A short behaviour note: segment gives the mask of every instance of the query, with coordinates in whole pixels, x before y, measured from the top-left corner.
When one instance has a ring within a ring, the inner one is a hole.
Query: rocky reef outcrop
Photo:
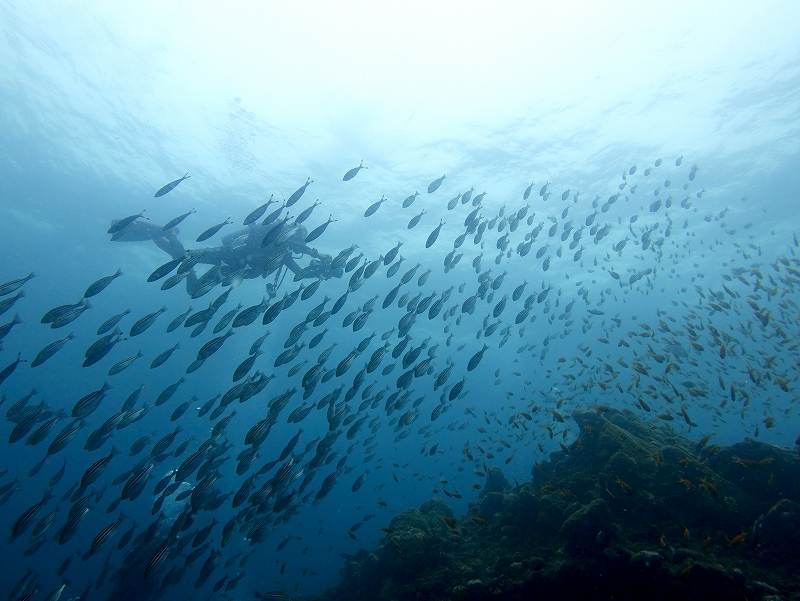
[[[643,421],[630,412],[600,408],[573,415],[581,431],[573,444],[534,467],[532,482],[512,487],[498,470],[491,470],[481,494],[464,517],[455,518],[445,504],[434,500],[394,518],[377,550],[360,552],[347,561],[340,583],[318,601],[385,601],[428,600],[451,601],[558,599],[670,600],[759,599],[766,601],[800,599],[800,460],[795,452],[749,440],[726,448],[687,439],[664,425]]]

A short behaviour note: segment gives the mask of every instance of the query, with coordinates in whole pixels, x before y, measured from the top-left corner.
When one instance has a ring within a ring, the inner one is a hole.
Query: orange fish
[[[728,540],[728,546],[733,547],[738,546],[744,543],[747,539],[747,532],[742,531],[736,535]]]

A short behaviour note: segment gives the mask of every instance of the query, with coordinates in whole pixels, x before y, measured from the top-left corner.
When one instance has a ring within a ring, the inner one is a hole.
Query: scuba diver
[[[219,283],[228,282],[235,278],[241,279],[266,278],[274,274],[274,280],[266,285],[270,298],[275,296],[278,288],[289,271],[293,272],[295,281],[308,278],[325,279],[342,277],[343,268],[332,266],[332,256],[323,254],[305,243],[308,232],[302,225],[284,222],[278,232],[274,231],[274,225],[265,226],[256,223],[223,237],[221,246],[186,250],[177,237],[177,228],[166,229],[151,223],[143,217],[139,217],[112,234],[111,241],[130,242],[152,240],[158,247],[174,259],[184,258],[194,264],[212,265],[212,269],[199,278],[190,270],[186,279],[188,292],[192,294],[200,281],[212,276]],[[302,267],[297,261],[305,257],[310,257],[309,265]],[[271,239],[264,244],[268,232]],[[112,220],[112,230],[117,222]]]

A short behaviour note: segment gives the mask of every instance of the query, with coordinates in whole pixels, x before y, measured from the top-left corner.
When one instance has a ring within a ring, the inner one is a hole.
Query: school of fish
[[[355,244],[334,251],[321,270],[295,268],[293,282],[280,277],[262,301],[252,305],[253,276],[288,273],[282,258],[266,266],[213,260],[205,270],[200,251],[181,251],[147,273],[123,273],[114,266],[86,286],[82,299],[65,299],[41,316],[26,310],[26,286],[35,274],[11,274],[0,286],[0,312],[2,443],[13,453],[35,454],[35,467],[20,473],[12,464],[0,468],[0,498],[8,549],[30,560],[7,597],[11,601],[105,598],[115,576],[144,557],[138,576],[167,597],[179,585],[213,598],[241,597],[256,548],[268,544],[279,559],[289,545],[306,546],[278,562],[301,562],[312,542],[291,535],[276,541],[273,531],[302,520],[309,507],[322,506],[335,488],[356,498],[370,491],[382,499],[355,524],[325,524],[350,540],[391,501],[391,481],[411,480],[453,500],[469,495],[453,481],[466,482],[477,492],[489,467],[525,462],[557,447],[568,449],[570,410],[596,403],[615,404],[687,428],[738,420],[749,435],[772,427],[789,411],[800,367],[800,263],[797,238],[776,243],[767,253],[726,222],[727,210],[714,213],[703,209],[704,190],[695,186],[699,171],[679,158],[626,167],[610,194],[591,196],[547,182],[521,181],[517,197],[487,202],[491,193],[441,173],[420,183],[424,193],[394,190],[366,203],[360,220],[370,219],[389,203],[408,213],[397,231],[424,229],[423,236],[392,242],[379,256],[365,257]],[[310,178],[271,213],[272,197],[244,215],[210,224],[194,241],[202,244],[235,222],[258,233],[262,248],[277,248],[290,232],[303,231],[299,243],[311,257],[336,221],[336,209],[317,199],[294,217],[288,210],[309,199]],[[196,303],[176,316],[163,307],[117,306],[104,302],[103,292],[122,276]],[[70,397],[37,390],[36,374],[58,362],[61,349],[85,342],[82,363],[63,367],[79,374],[69,383]],[[170,370],[174,382],[163,389],[114,382],[134,365],[143,370]],[[14,349],[20,326],[52,329],[52,341],[31,357]],[[415,446],[431,470],[408,473],[382,441]],[[147,219],[142,212],[114,220],[107,233],[119,240]],[[722,257],[708,283],[696,266],[698,244]],[[218,368],[231,338],[248,343],[230,374]],[[79,562],[99,562],[96,581],[78,584],[69,576]],[[188,173],[154,192],[161,203],[193,183]],[[363,161],[335,184],[355,188],[371,173]],[[297,581],[255,597],[283,600],[303,588]],[[184,207],[161,230],[168,232],[200,214]],[[216,372],[217,390],[194,386],[194,372]],[[324,205],[330,215],[308,232],[297,229]],[[159,341],[162,352],[145,357],[139,343],[146,337]],[[146,424],[148,433],[130,443],[125,429]],[[67,448],[80,450],[80,465],[58,457]],[[29,390],[22,397],[5,394],[11,382]],[[666,285],[679,287],[680,295],[657,300]],[[190,344],[192,361],[178,364],[177,357]],[[703,242],[696,240],[696,222],[706,228]],[[372,324],[389,320],[395,327],[374,329]],[[186,433],[199,428],[207,434],[201,439]],[[425,260],[405,261],[402,252]]]

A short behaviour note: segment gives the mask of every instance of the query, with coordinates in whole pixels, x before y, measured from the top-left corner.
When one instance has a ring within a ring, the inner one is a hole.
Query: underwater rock
[[[452,511],[442,501],[428,501],[417,510],[412,510],[399,515],[391,521],[382,557],[389,568],[399,576],[412,575],[438,565],[448,542],[446,521],[452,518]]]
[[[767,502],[771,505],[783,498],[800,498],[800,466],[797,453],[767,444],[748,439],[748,440],[720,449],[708,458],[709,465],[718,473],[729,480],[736,482],[737,487],[761,501]]]
[[[643,421],[630,412],[601,408],[573,415],[581,430],[575,442],[533,467],[533,481],[512,487],[498,470],[489,470],[486,485],[465,516],[455,519],[445,504],[435,500],[394,517],[380,546],[373,554],[361,553],[350,560],[339,585],[317,599],[321,601],[415,601],[419,599],[457,600],[588,599],[710,600],[717,599],[800,599],[796,543],[800,538],[800,461],[795,453],[750,440],[724,448],[690,440],[658,421]]]
[[[766,558],[773,558],[800,562],[800,554],[798,554],[798,543],[800,539],[800,503],[786,499],[782,499],[769,509],[769,511],[755,522],[752,533],[754,543],[761,554]]]
[[[647,570],[657,568],[661,566],[664,558],[659,552],[644,550],[636,553],[631,557],[631,564],[636,567]]]
[[[602,499],[595,499],[588,504],[577,509],[568,516],[561,526],[561,531],[565,539],[565,547],[570,553],[577,554],[591,552],[595,546],[603,546],[607,540],[605,532],[611,523],[611,514],[606,501]]]
[[[459,584],[454,587],[452,593],[452,597],[461,601],[477,600],[486,598],[486,584],[480,579],[472,579],[463,584]]]
[[[483,488],[483,493],[494,493],[503,492],[510,489],[511,485],[505,477],[502,471],[499,468],[493,467],[488,470]]]
[[[482,518],[487,519],[502,510],[504,505],[504,494],[497,492],[492,492],[484,495],[481,500],[478,512]]]
[[[481,517],[487,519],[499,512],[504,508],[506,501],[506,496],[504,492],[509,490],[511,486],[499,468],[494,467],[487,470],[486,479],[481,493],[478,512]]]

